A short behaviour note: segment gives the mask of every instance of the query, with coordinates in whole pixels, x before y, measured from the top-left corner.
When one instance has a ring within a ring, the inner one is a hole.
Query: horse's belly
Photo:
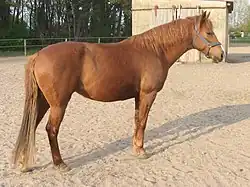
[[[113,67],[111,62],[111,64],[106,63],[105,65],[101,63],[94,63],[94,61],[86,61],[89,63],[85,63],[83,68],[83,72],[80,79],[81,81],[81,94],[91,99],[99,101],[109,102],[113,101],[124,100],[134,97],[139,83],[137,73],[133,68],[121,65],[116,69],[112,69],[108,66]]]
[[[82,87],[82,88],[78,93],[84,96],[93,100],[99,101],[108,102],[123,100],[129,99],[134,97],[136,93],[136,88],[135,90],[134,85],[120,84],[109,84],[100,83],[90,86],[86,85]]]

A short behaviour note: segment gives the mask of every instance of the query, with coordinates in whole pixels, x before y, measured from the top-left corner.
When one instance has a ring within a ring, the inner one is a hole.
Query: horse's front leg
[[[134,155],[139,157],[142,158],[147,158],[147,156],[143,146],[144,142],[144,133],[146,126],[149,112],[152,105],[156,97],[157,93],[158,92],[153,92],[147,93],[141,92],[139,96],[140,97],[135,98],[135,127],[133,137],[133,151]]]

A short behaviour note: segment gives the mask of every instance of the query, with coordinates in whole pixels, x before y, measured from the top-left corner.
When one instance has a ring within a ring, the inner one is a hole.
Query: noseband
[[[208,48],[208,50],[205,56],[208,58],[209,58],[209,55],[210,49],[216,46],[220,46],[223,45],[219,42],[210,42],[205,39],[200,33],[197,28],[197,26],[195,23],[195,28],[196,36],[193,40],[193,45],[194,47],[194,42],[197,37],[198,36],[205,44]]]

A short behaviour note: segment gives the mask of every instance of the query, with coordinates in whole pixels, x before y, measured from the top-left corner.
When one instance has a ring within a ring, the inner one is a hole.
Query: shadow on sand
[[[231,64],[236,63],[241,63],[250,62],[250,53],[230,53],[232,54],[228,54],[228,56],[226,60],[228,63],[233,63]]]
[[[187,116],[164,124],[159,127],[146,131],[145,138],[145,143],[159,138],[162,142],[157,142],[152,145],[148,147],[145,147],[147,151],[151,152],[150,154],[154,155],[164,151],[169,147],[190,140],[200,137],[202,135],[210,133],[216,129],[236,123],[249,118],[250,116],[250,104],[245,104],[241,105],[237,105],[223,106],[216,108],[206,110],[196,113]],[[109,155],[125,149],[131,146],[131,136],[126,138],[118,140],[106,145],[102,148],[96,150],[86,155],[75,155],[71,157],[65,158],[71,167],[75,168],[85,164],[89,162],[92,162]],[[166,145],[166,141],[171,141],[176,139],[175,143],[170,144],[164,146],[164,142]],[[172,138],[174,134],[174,138],[169,139],[170,134]],[[182,140],[177,140],[178,137]],[[193,137],[192,134],[196,134]],[[157,147],[157,151],[153,151],[156,149]]]

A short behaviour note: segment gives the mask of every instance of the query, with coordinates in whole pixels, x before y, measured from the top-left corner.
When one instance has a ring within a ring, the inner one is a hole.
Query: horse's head
[[[224,57],[224,51],[221,44],[218,40],[213,30],[213,26],[211,20],[207,18],[209,18],[210,13],[209,11],[208,15],[206,11],[201,14],[201,15],[196,17],[195,22],[193,36],[193,47],[198,50],[205,54],[207,58],[212,58],[214,62],[218,63],[222,61]]]

